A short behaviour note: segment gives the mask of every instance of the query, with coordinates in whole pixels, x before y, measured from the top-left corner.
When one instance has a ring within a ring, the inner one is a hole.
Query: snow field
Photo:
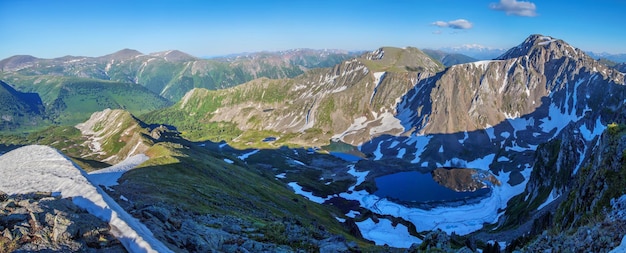
[[[64,198],[71,198],[74,203],[91,214],[109,223],[111,227],[111,232],[124,246],[130,252],[173,252],[155,238],[151,232],[141,223],[126,212],[110,197],[101,189],[95,185],[88,179],[89,175],[79,168],[65,156],[56,150],[47,146],[31,145],[17,149],[0,156],[0,162],[3,166],[2,171],[3,175],[0,179],[0,190],[10,194],[19,194],[30,193],[38,191],[51,192],[59,194]],[[123,170],[122,166],[110,170]]]
[[[422,240],[409,234],[407,227],[402,224],[398,224],[394,227],[389,219],[379,219],[379,223],[375,223],[371,218],[360,222],[356,222],[356,223],[364,238],[370,240],[374,241],[376,245],[384,245],[386,244],[392,247],[401,248],[409,248],[414,243],[421,244]]]

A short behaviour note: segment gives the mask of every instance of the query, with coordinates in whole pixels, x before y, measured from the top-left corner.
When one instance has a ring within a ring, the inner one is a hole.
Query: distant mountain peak
[[[140,55],[144,55],[142,53],[136,50],[132,49],[123,49],[117,52],[100,57],[109,60],[123,60],[133,58]]]
[[[393,72],[420,72],[424,71],[439,72],[443,67],[443,65],[429,56],[418,48],[410,47],[399,48],[395,47],[382,47],[373,51],[365,53],[359,58],[370,70],[378,72],[390,71]]]
[[[559,58],[565,56],[580,56],[584,54],[581,50],[575,48],[564,41],[563,40],[539,34],[534,34],[529,36],[526,40],[517,46],[512,48],[497,58],[500,60],[511,59],[525,56],[529,56],[541,52],[550,51],[549,58]]]
[[[193,56],[178,50],[167,50],[169,51],[164,51],[152,53],[149,55],[153,56],[160,57],[167,61],[175,62],[179,62],[196,60],[197,58]]]
[[[6,71],[10,71],[16,69],[22,68],[22,67],[30,65],[33,62],[40,59],[30,55],[15,55],[0,61],[0,70]]]

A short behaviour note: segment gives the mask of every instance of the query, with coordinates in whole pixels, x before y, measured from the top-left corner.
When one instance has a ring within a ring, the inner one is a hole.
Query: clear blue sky
[[[50,58],[68,55],[100,56],[125,48],[135,49],[145,53],[176,49],[198,56],[213,56],[244,52],[271,51],[297,48],[365,50],[386,46],[429,48],[452,47],[467,44],[477,44],[494,48],[510,48],[520,43],[530,34],[538,33],[563,39],[573,45],[587,51],[617,53],[626,53],[626,30],[624,26],[625,0],[576,1],[538,0],[523,1],[511,0],[470,0],[354,1],[350,0],[264,1],[200,1],[186,0],[168,1],[98,0],[1,0],[0,5],[0,59],[19,54],[27,54],[43,58]]]

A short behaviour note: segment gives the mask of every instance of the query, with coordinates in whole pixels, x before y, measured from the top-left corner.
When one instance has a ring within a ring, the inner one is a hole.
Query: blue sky
[[[626,0],[574,1],[538,0],[525,1],[505,0],[353,1],[349,0],[235,1],[204,1],[184,0],[172,1],[64,0],[1,0],[0,5],[0,59],[19,54],[27,54],[43,58],[50,58],[68,55],[101,56],[127,47],[146,53],[176,49],[198,56],[214,56],[245,52],[282,50],[296,48],[370,50],[383,46],[430,48],[453,47],[465,44],[478,44],[486,47],[507,49],[521,43],[528,35],[538,33],[563,39],[573,45],[587,51],[617,53],[626,53],[626,32],[623,16],[626,9]]]

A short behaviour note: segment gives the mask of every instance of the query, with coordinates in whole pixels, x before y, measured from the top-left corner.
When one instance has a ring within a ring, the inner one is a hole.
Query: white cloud
[[[449,27],[453,29],[469,29],[473,27],[472,23],[464,19],[459,19],[447,22],[441,21],[436,21],[430,24],[432,25],[440,27]]]
[[[439,27],[447,27],[448,25],[448,23],[443,21],[436,21],[431,24]]]
[[[464,19],[459,19],[457,20],[456,20],[448,22],[449,27],[453,28],[454,29],[469,29],[473,27],[473,24],[470,22]]]
[[[440,34],[443,32],[441,30],[437,30],[432,32],[434,34]]]
[[[504,11],[508,15],[524,16],[528,17],[532,17],[537,16],[535,3],[525,1],[509,0],[500,0],[500,3],[492,3],[488,6],[493,10]]]

